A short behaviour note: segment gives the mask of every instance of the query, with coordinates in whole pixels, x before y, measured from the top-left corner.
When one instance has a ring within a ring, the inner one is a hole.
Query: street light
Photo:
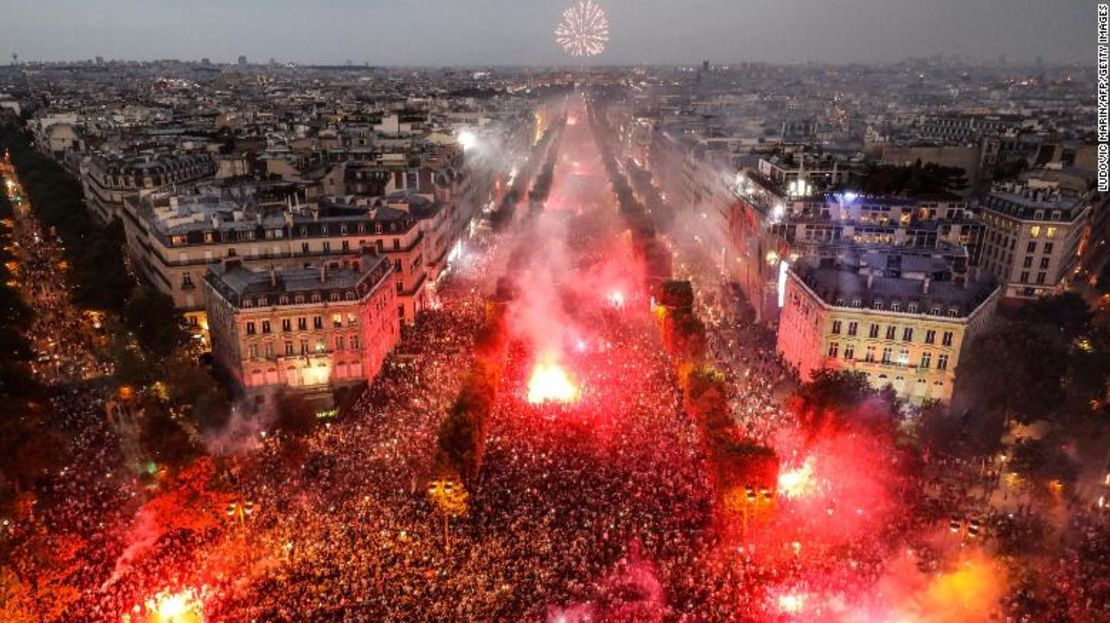
[[[246,519],[252,515],[254,511],[254,502],[250,499],[235,501],[229,503],[226,512],[229,520],[239,519],[241,525],[245,525]]]
[[[429,481],[427,489],[427,496],[444,518],[444,540],[445,552],[449,552],[449,542],[448,523],[450,517],[458,517],[465,514],[468,509],[468,494],[461,482],[443,479]]]

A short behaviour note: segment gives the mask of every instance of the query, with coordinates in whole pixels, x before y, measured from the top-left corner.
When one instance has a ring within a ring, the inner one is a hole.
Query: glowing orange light
[[[567,372],[557,361],[554,355],[548,354],[538,360],[529,379],[527,399],[530,403],[537,404],[549,402],[573,402],[578,396],[578,389]]]
[[[778,597],[778,607],[781,612],[789,614],[797,614],[803,611],[805,600],[805,596],[796,594],[785,594]]]
[[[780,494],[788,498],[795,498],[802,497],[811,493],[818,487],[814,473],[814,462],[813,457],[808,457],[798,468],[781,471],[778,480],[778,487]]]
[[[151,623],[203,623],[203,617],[197,591],[191,588],[172,594],[167,590],[160,592],[145,602],[145,610],[148,614],[147,620]]]

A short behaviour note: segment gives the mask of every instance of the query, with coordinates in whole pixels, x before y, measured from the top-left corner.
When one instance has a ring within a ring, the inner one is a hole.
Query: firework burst
[[[593,0],[580,0],[564,11],[561,21],[554,31],[556,41],[566,53],[578,57],[593,57],[603,52],[609,39],[609,26],[606,14]]]

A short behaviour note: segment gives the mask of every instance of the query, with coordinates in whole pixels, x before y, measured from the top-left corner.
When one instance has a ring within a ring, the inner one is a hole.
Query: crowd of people
[[[39,222],[32,214],[30,205],[23,197],[13,168],[6,167],[5,177],[13,182],[8,195],[21,200],[14,201],[12,238],[21,295],[31,309],[31,325],[28,332],[35,357],[31,367],[37,378],[47,384],[75,383],[111,374],[111,363],[106,357],[98,356],[96,321],[73,305],[65,270],[58,270],[63,261],[62,249],[56,237],[43,231]]]
[[[256,450],[240,456],[200,459],[212,467],[201,484],[213,493],[188,496],[172,527],[150,525],[145,486],[153,500],[161,494],[157,473],[148,482],[121,466],[120,437],[106,424],[103,401],[90,389],[60,389],[51,401],[72,446],[66,466],[43,482],[35,509],[6,528],[8,542],[37,545],[11,552],[18,575],[57,584],[59,611],[38,603],[40,620],[143,622],[151,595],[188,591],[208,621],[637,621],[833,620],[862,603],[869,607],[882,597],[872,589],[891,573],[890,561],[910,548],[921,565],[928,561],[919,541],[947,517],[982,507],[983,467],[936,458],[929,472],[899,475],[896,512],[867,535],[818,543],[790,539],[791,519],[765,522],[739,540],[723,529],[697,426],[684,413],[680,388],[643,295],[630,292],[618,306],[604,292],[566,312],[580,331],[560,360],[578,391],[570,402],[529,402],[527,388],[536,354],[524,336],[514,335],[478,477],[467,483],[467,512],[442,516],[426,495],[441,420],[458,393],[497,278],[512,267],[513,228],[470,247],[467,261],[436,287],[440,303],[411,326],[371,387],[343,413],[301,438],[260,434]],[[704,293],[719,284],[708,278],[698,291],[698,307],[707,312],[708,359],[726,376],[734,419],[747,438],[772,446],[780,432],[799,426],[782,396],[797,382],[776,355],[769,333],[756,325],[740,300]],[[1108,615],[1104,568],[1097,563],[1110,547],[1105,524],[1095,515],[1074,514],[1062,555],[1036,583],[1016,583],[1003,602],[1013,621],[1102,620]],[[585,273],[608,258],[604,241],[619,237],[618,219],[567,212],[573,270]],[[581,151],[582,140],[569,127],[561,148]],[[571,155],[590,171],[590,153]],[[940,502],[925,513],[923,496]],[[961,537],[952,543],[979,547]]]

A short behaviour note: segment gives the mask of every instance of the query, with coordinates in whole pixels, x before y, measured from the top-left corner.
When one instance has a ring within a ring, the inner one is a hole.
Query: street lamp
[[[229,504],[226,510],[226,513],[230,521],[238,518],[240,525],[245,525],[246,519],[252,515],[254,511],[254,501],[249,500],[245,500],[234,501]]]
[[[443,479],[429,481],[427,489],[427,496],[444,518],[444,539],[445,553],[449,551],[449,542],[448,523],[450,517],[458,517],[465,514],[468,509],[468,494],[461,482]]]

